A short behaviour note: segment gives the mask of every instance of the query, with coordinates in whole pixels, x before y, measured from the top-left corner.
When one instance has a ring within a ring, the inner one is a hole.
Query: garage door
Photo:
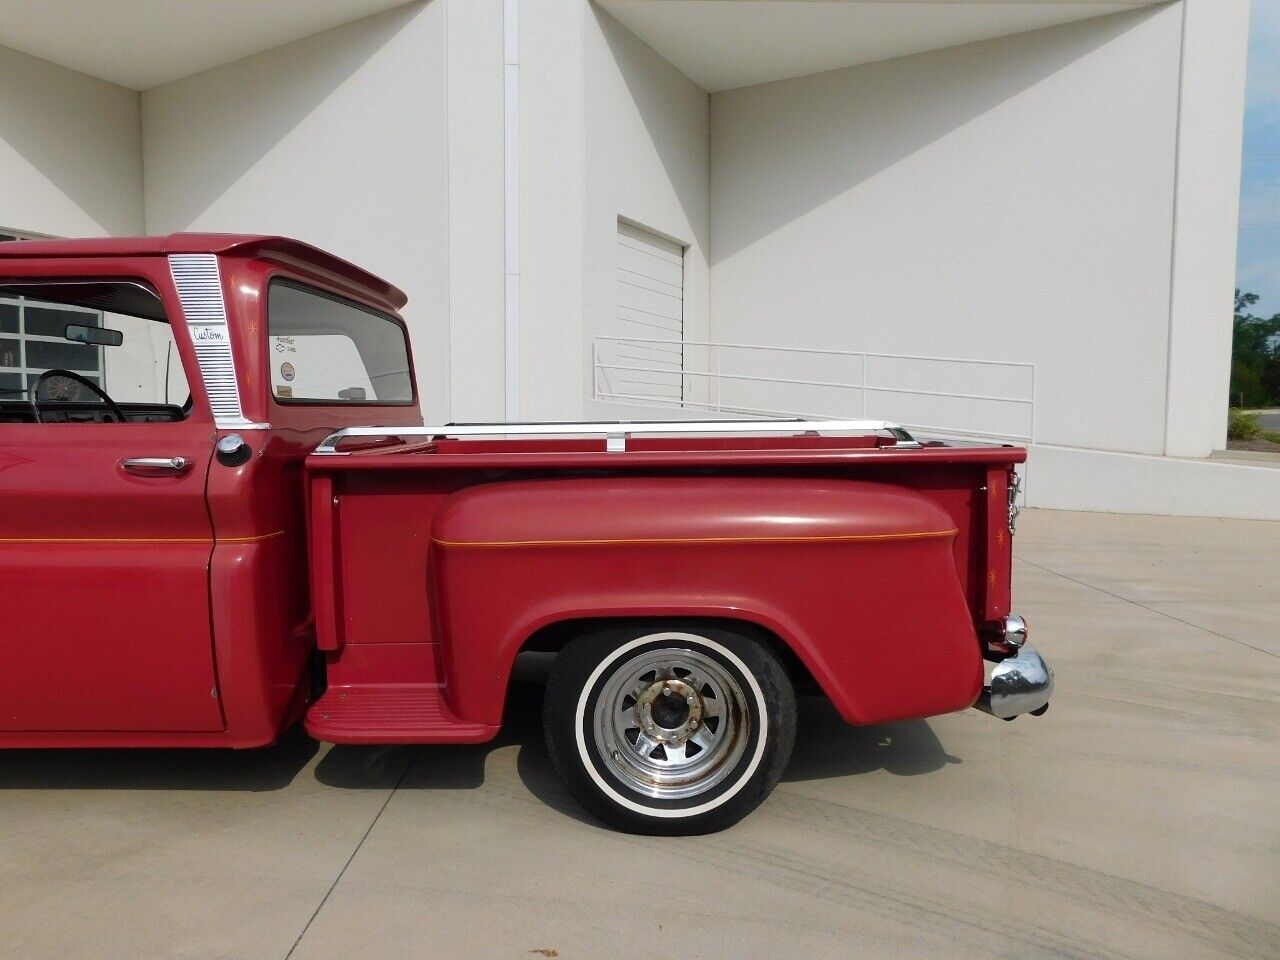
[[[683,390],[684,286],[684,247],[628,222],[619,221],[617,241],[616,316],[610,335],[624,339],[604,345],[619,366],[643,368],[610,371],[609,377],[618,392],[667,400],[682,400]],[[658,343],[644,343],[652,340],[665,341]]]

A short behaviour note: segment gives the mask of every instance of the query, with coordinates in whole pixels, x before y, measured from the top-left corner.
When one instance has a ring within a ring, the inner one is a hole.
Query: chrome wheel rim
[[[742,687],[732,673],[718,661],[692,649],[652,649],[621,661],[606,676],[595,704],[593,719],[594,742],[608,771],[628,788],[655,799],[679,800],[706,794],[724,781],[734,769],[746,749],[750,731],[750,714]]]

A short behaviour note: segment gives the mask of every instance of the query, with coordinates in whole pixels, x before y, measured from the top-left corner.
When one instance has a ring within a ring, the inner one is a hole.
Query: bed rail
[[[345,455],[339,448],[343,440],[356,437],[389,438],[395,437],[440,438],[586,436],[604,438],[606,452],[621,453],[626,451],[628,438],[638,435],[682,435],[705,436],[727,435],[846,434],[889,433],[901,448],[917,448],[921,445],[903,426],[892,422],[867,420],[810,420],[795,418],[782,419],[629,422],[625,421],[469,423],[414,427],[347,427],[330,434],[314,452],[320,455]]]

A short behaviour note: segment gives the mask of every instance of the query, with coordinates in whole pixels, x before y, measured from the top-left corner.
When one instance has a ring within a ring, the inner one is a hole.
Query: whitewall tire
[[[775,786],[789,760],[795,736],[796,714],[794,691],[781,665],[765,644],[745,630],[675,623],[620,626],[576,638],[558,655],[547,686],[544,713],[545,735],[553,763],[571,793],[602,821],[629,832],[669,835],[699,834],[724,829],[757,807]]]

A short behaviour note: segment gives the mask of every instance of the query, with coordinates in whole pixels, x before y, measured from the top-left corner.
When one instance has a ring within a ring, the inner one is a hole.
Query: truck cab
[[[328,432],[354,424],[420,425],[400,291],[355,266],[302,243],[270,237],[179,235],[159,238],[12,242],[0,246],[0,578],[6,585],[0,680],[0,741],[7,745],[259,745],[271,742],[305,708],[313,635],[306,583],[303,458]]]

